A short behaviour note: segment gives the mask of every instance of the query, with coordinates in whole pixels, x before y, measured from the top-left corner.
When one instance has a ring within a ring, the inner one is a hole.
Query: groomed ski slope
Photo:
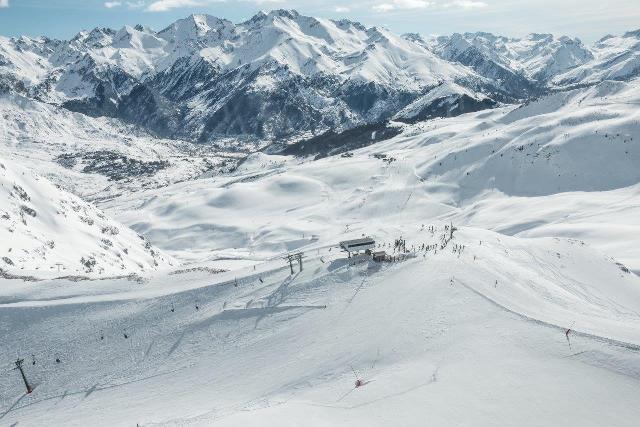
[[[7,425],[148,425],[424,425],[425,420],[436,425],[499,425],[634,426],[640,410],[636,404],[640,384],[640,277],[624,272],[605,255],[577,241],[558,239],[522,239],[476,229],[462,228],[443,250],[422,252],[402,262],[378,264],[354,258],[353,263],[325,245],[309,245],[303,271],[290,276],[289,267],[277,259],[232,272],[213,274],[202,270],[154,277],[142,284],[107,279],[78,290],[69,283],[53,282],[30,286],[3,281],[0,313],[4,339],[0,359],[11,362],[17,354],[27,357],[26,373],[36,386],[36,392],[24,397],[20,376],[5,363],[0,379],[2,392],[0,422]],[[443,224],[434,224],[434,234],[418,223],[413,228],[376,230],[380,242],[392,243],[396,234],[407,235],[407,246],[437,243],[445,233]],[[366,384],[355,389],[355,374]]]

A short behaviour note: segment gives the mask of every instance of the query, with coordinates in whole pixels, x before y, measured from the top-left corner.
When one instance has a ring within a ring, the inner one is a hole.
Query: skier
[[[566,330],[565,335],[567,341],[570,349],[571,349],[571,344],[569,335],[572,331],[572,328],[575,323],[576,322],[573,322],[570,327]]]

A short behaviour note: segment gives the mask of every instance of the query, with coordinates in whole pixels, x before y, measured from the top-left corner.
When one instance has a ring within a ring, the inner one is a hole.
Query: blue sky
[[[360,21],[367,25],[382,25],[398,33],[415,32],[426,34],[447,34],[465,31],[486,31],[506,35],[519,36],[532,32],[548,32],[579,37],[589,43],[608,33],[617,34],[640,28],[640,0],[400,0],[0,0],[0,35],[13,36],[24,34],[33,36],[42,35],[60,38],[69,38],[82,29],[105,26],[117,29],[126,24],[141,24],[160,29],[172,22],[193,13],[208,13],[237,22],[249,18],[258,11],[279,8],[294,8],[304,14],[329,18],[345,17]]]

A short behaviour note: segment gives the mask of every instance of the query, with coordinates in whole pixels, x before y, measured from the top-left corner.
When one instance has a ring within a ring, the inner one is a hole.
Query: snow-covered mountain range
[[[504,37],[486,33],[474,33],[454,34],[450,36],[433,37],[423,41],[414,35],[409,37],[422,43],[443,58],[459,62],[472,68],[480,74],[489,78],[503,79],[507,84],[519,77],[539,88],[552,89],[556,90],[574,86],[594,84],[606,80],[628,80],[640,75],[640,31],[632,31],[620,36],[607,35],[591,46],[586,46],[578,39],[565,36],[557,38],[550,34],[532,34],[522,39]]]
[[[543,87],[555,76],[560,75],[574,68],[585,64],[594,59],[594,55],[590,49],[583,45],[579,39],[574,39],[564,36],[557,38],[550,34],[532,34],[522,39],[509,38],[481,32],[459,34],[430,38],[426,43],[432,50],[445,59],[456,61],[473,68],[482,74],[496,78],[506,78],[511,74],[510,79],[524,78],[526,82],[533,84],[537,83]]]
[[[505,103],[517,102],[555,89],[610,79],[625,80],[638,75],[640,37],[636,31],[617,37],[609,36],[589,47],[574,38],[535,34],[521,40],[482,33],[468,33],[427,39],[414,34],[400,36],[380,27],[369,28],[348,20],[335,21],[304,16],[292,10],[278,10],[257,15],[239,24],[207,15],[192,15],[158,31],[142,26],[126,26],[117,31],[103,27],[79,33],[69,41],[22,37],[15,39],[0,38],[0,89],[90,115],[119,118],[142,127],[159,136],[222,144],[230,138],[243,139],[245,150],[272,140],[294,139],[383,121],[409,110],[409,118],[456,115]],[[440,109],[442,85],[448,88],[444,97],[456,107]]]

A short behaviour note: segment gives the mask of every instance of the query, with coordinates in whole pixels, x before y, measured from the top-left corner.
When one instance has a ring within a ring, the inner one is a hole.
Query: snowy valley
[[[517,39],[482,32],[445,36],[397,35],[386,29],[304,16],[293,10],[277,10],[237,24],[207,15],[192,15],[158,31],[141,26],[83,31],[69,41],[35,38],[0,39],[0,426],[119,426],[412,425],[635,426],[640,415],[640,68],[640,32],[605,37],[591,46],[571,37],[536,34]],[[347,255],[338,242],[367,236],[375,239],[375,251],[386,251],[387,261],[375,262],[368,254]],[[24,359],[22,367],[32,392],[27,393],[15,359]],[[290,265],[286,256],[298,253],[304,257]]]

